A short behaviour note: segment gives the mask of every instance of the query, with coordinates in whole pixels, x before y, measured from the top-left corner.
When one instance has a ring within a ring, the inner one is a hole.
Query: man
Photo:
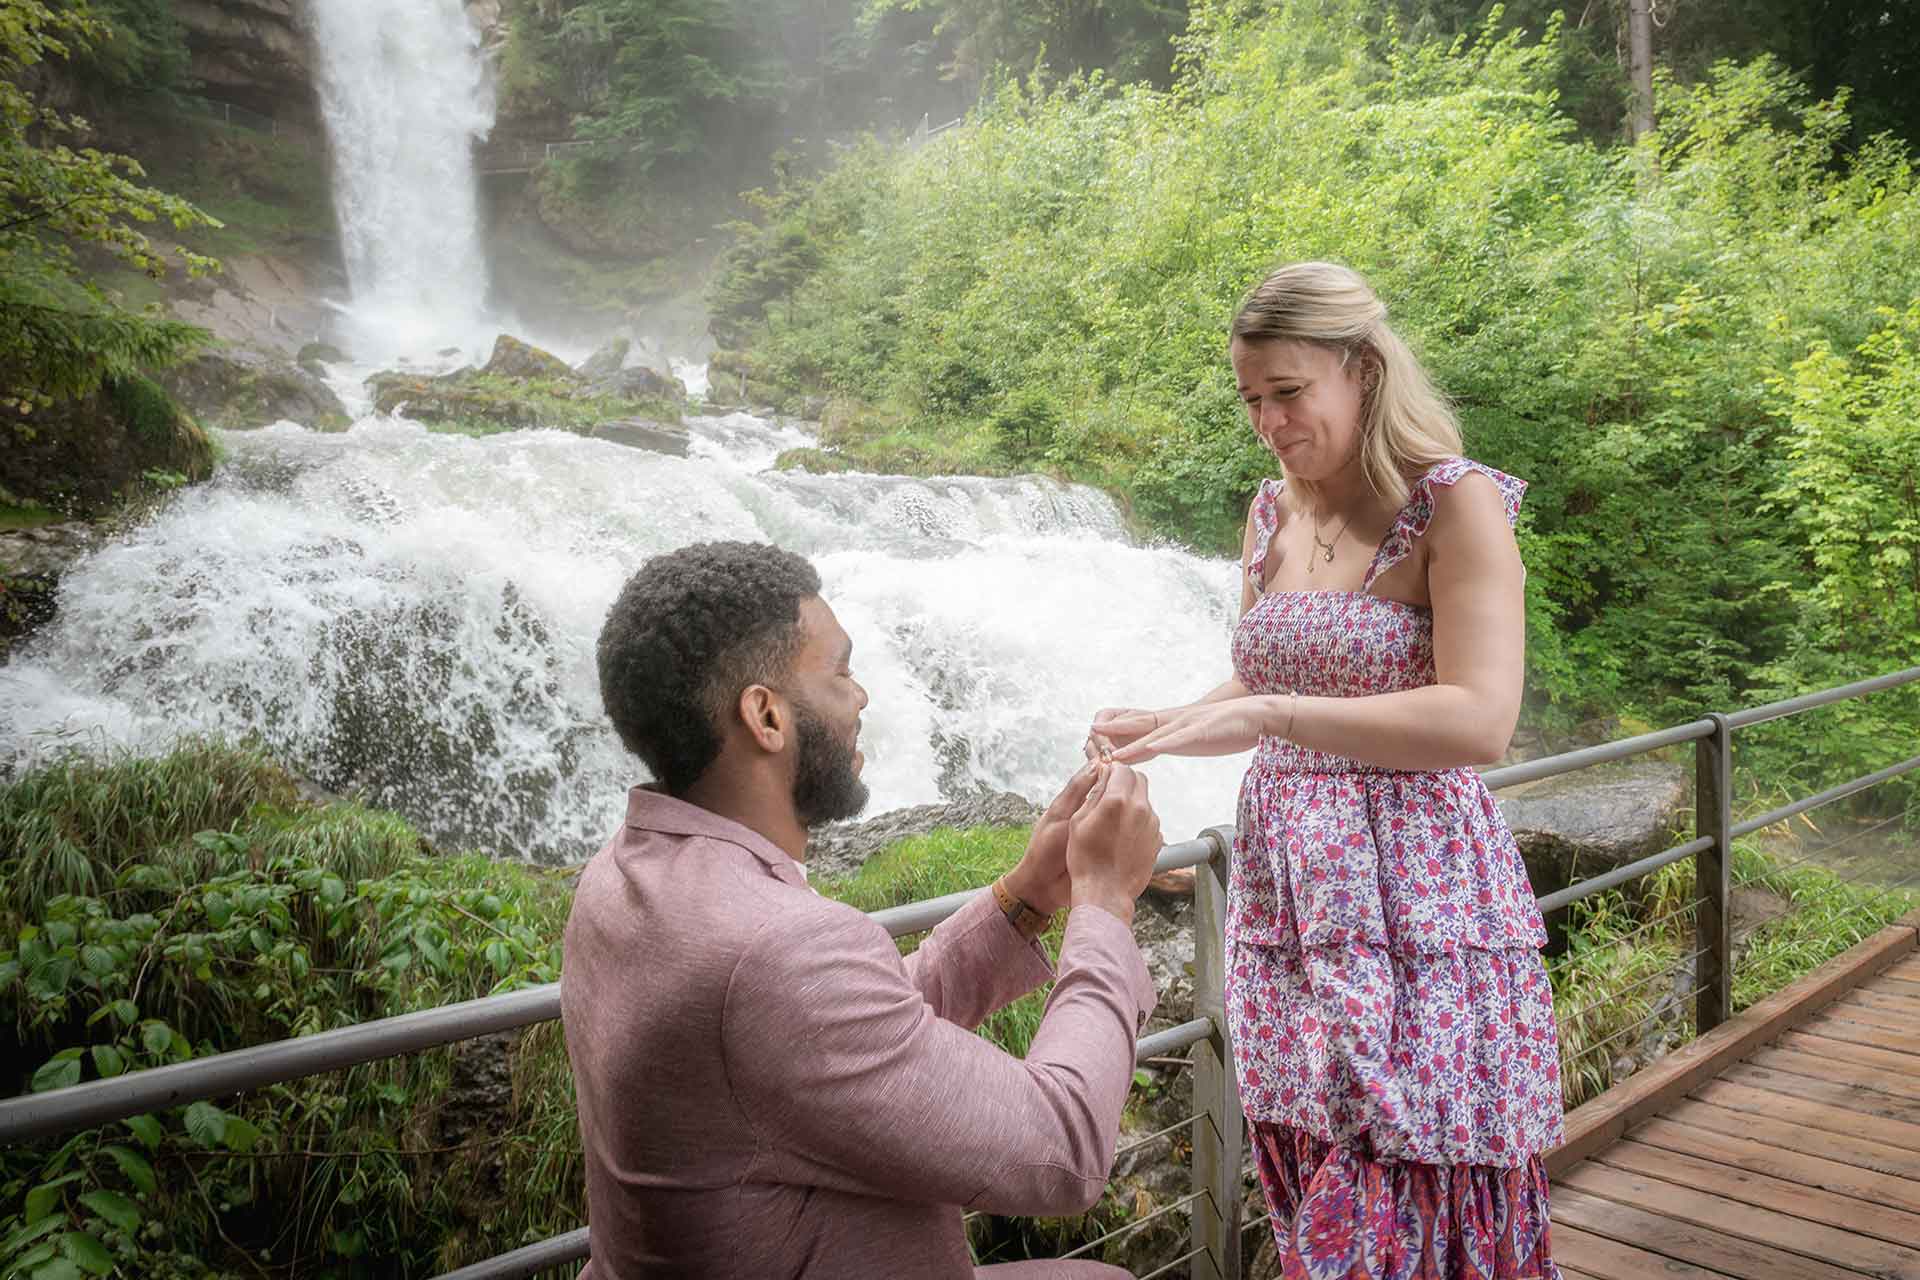
[[[623,588],[597,647],[603,700],[617,731],[658,780],[631,793],[626,823],[581,874],[565,938],[563,1015],[587,1163],[593,1280],[665,1277],[874,1277],[951,1280],[973,1277],[961,1209],[1062,1216],[1090,1208],[1106,1183],[1139,1031],[1155,998],[1128,925],[1161,839],[1143,778],[1121,766],[1089,764],[1046,810],[1018,867],[934,930],[904,962],[886,932],[861,913],[811,892],[803,867],[809,826],[856,813],[866,803],[857,738],[867,695],[851,674],[851,647],[806,560],[770,546],[714,542],[650,560]],[[986,1015],[1052,977],[1035,937],[1059,907],[1071,907],[1053,993],[1024,1062],[971,1033]],[[996,1278],[1124,1275],[1095,1263],[1034,1263],[982,1269]]]

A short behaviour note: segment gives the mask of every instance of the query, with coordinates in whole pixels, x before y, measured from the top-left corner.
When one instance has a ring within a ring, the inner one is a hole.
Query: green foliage
[[[1222,354],[1224,325],[1239,295],[1277,261],[1330,257],[1369,275],[1407,338],[1459,406],[1471,454],[1531,481],[1519,538],[1528,564],[1529,718],[1550,728],[1623,713],[1657,723],[1880,672],[1911,661],[1916,636],[1897,451],[1850,475],[1900,419],[1910,333],[1858,355],[1846,407],[1834,408],[1831,356],[1803,365],[1813,350],[1853,351],[1920,296],[1920,199],[1906,148],[1885,138],[1849,153],[1846,103],[1817,100],[1772,58],[1707,66],[1697,80],[1662,79],[1659,133],[1642,155],[1585,140],[1557,96],[1570,38],[1553,22],[1524,37],[1494,13],[1465,37],[1431,40],[1354,3],[1295,0],[1251,16],[1233,3],[1197,4],[1172,92],[1087,80],[1000,84],[965,126],[914,150],[858,153],[807,190],[784,189],[740,240],[713,292],[762,381],[877,406],[902,426],[896,452],[982,438],[981,469],[1027,464],[1122,489],[1145,532],[1231,553],[1253,488],[1274,465],[1245,427]],[[1795,387],[1848,422],[1849,443],[1785,498],[1781,488],[1819,414],[1794,404]],[[1838,512],[1871,508],[1847,587],[1811,589],[1841,548]],[[1874,627],[1839,645],[1838,590],[1853,612],[1884,606]],[[1828,757],[1817,732],[1771,763]],[[1910,702],[1877,721],[1884,764],[1898,725]]]
[[[157,276],[167,268],[162,256],[135,225],[163,218],[180,228],[206,224],[210,219],[186,202],[139,184],[143,171],[134,160],[67,143],[85,136],[85,123],[35,100],[25,88],[45,62],[97,46],[110,32],[82,0],[51,6],[39,0],[23,0],[0,9],[0,407],[27,408],[90,393],[107,377],[182,357],[203,335],[192,327],[135,316],[113,307],[96,287],[81,282],[71,245],[94,245],[135,269]],[[217,264],[188,252],[189,271],[198,275]]]
[[[192,742],[162,758],[54,762],[0,789],[0,1009],[23,1051],[11,1090],[40,1090],[557,979],[566,883],[536,871],[474,856],[436,857],[399,818],[346,805],[302,806],[288,778],[255,750]],[[442,1270],[570,1226],[581,1214],[577,1141],[563,1049],[551,1027],[522,1036],[510,1051],[517,1095],[490,1130],[448,1135],[438,1115],[455,1062],[449,1053],[424,1054],[253,1093],[234,1103],[197,1103],[0,1155],[0,1267],[29,1273],[55,1256],[144,1276],[237,1275],[266,1260],[316,1275],[345,1275],[363,1255],[407,1272]],[[487,1184],[532,1188],[529,1195],[481,1204]]]

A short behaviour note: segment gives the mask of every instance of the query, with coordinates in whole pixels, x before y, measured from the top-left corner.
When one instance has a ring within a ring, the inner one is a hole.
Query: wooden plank
[[[1689,1153],[1670,1150],[1628,1139],[1613,1145],[1594,1160],[1607,1167],[1674,1184],[1698,1192],[1820,1224],[1832,1224],[1846,1234],[1872,1238],[1898,1250],[1901,1263],[1909,1267],[1920,1261],[1920,1215],[1838,1194],[1790,1180],[1759,1173]],[[1860,1263],[1845,1253],[1821,1253],[1835,1263],[1871,1270],[1880,1264]]]
[[[1760,1245],[1853,1271],[1860,1271],[1889,1280],[1920,1280],[1920,1251],[1869,1238],[1801,1216],[1772,1211],[1659,1176],[1653,1176],[1589,1161],[1563,1175],[1558,1184],[1699,1228],[1715,1230]]]
[[[1920,1056],[1797,1031],[1784,1034],[1777,1043],[1778,1047],[1836,1063],[1854,1064],[1903,1078],[1920,1078]]]
[[[1906,1032],[1896,1029],[1868,1025],[1850,1019],[1831,1016],[1823,1013],[1806,1020],[1805,1029],[1813,1033],[1913,1054],[1920,1054],[1920,1032]]]
[[[1885,928],[1785,988],[1653,1064],[1567,1115],[1564,1144],[1546,1154],[1543,1162],[1552,1176],[1617,1140],[1630,1126],[1666,1108],[1727,1066],[1806,1019],[1844,993],[1915,952],[1917,914]]]
[[[1677,1121],[1736,1137],[1753,1138],[1787,1150],[1805,1153],[1920,1182],[1920,1152],[1883,1142],[1813,1128],[1763,1114],[1733,1110],[1700,1102],[1684,1102],[1674,1107],[1668,1115]]]
[[[1730,1276],[1756,1280],[1859,1280],[1859,1273],[1713,1229],[1674,1220],[1565,1185],[1556,1185],[1552,1192],[1552,1213],[1556,1224],[1564,1222],[1581,1230]]]
[[[1756,1052],[1747,1061],[1753,1065],[1819,1080],[1841,1080],[1859,1087],[1920,1102],[1920,1077],[1894,1073],[1842,1059],[1831,1059],[1786,1048],[1766,1048]]]
[[[1742,1122],[1748,1136],[1735,1136],[1664,1117],[1650,1120],[1635,1128],[1629,1136],[1637,1142],[1687,1154],[1871,1203],[1920,1214],[1920,1183],[1839,1160],[1789,1149],[1768,1140],[1767,1131]]]
[[[1880,1008],[1854,1003],[1848,1003],[1843,995],[1842,1000],[1831,1005],[1819,1016],[1832,1019],[1848,1021],[1904,1034],[1914,1034],[1920,1031],[1920,1019]]]
[[[1891,965],[1888,971],[1892,976],[1909,981],[1920,981],[1920,957],[1911,957],[1898,961]]]
[[[1564,1275],[1572,1275],[1569,1264],[1576,1266],[1597,1280],[1641,1280],[1655,1276],[1668,1277],[1672,1280],[1722,1280],[1726,1273],[1707,1270],[1679,1260],[1665,1257],[1598,1235],[1583,1231],[1557,1220],[1551,1226],[1551,1241],[1554,1258]]]
[[[1920,1137],[1920,1100],[1906,1099],[1864,1088],[1845,1080],[1822,1079],[1784,1073],[1750,1062],[1731,1065],[1720,1077],[1722,1081],[1759,1088],[1913,1125],[1916,1137]]]
[[[1895,977],[1889,974],[1884,974],[1865,985],[1870,989],[1889,994],[1903,995],[1912,998],[1920,998],[1920,980],[1912,980]]]
[[[1735,1110],[1776,1117],[1832,1133],[1871,1139],[1920,1153],[1920,1125],[1871,1115],[1847,1108],[1726,1081],[1714,1081],[1699,1087],[1692,1096],[1701,1101]]]
[[[1913,996],[1877,991],[1864,986],[1847,993],[1841,998],[1841,1003],[1863,1005],[1906,1015],[1912,1018],[1916,1025],[1920,1025],[1920,987]]]

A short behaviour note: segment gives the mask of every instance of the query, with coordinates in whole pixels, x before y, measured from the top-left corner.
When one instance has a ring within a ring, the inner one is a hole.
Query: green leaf
[[[25,1196],[24,1217],[30,1223],[37,1222],[54,1213],[61,1200],[60,1188],[81,1178],[83,1173],[75,1171],[36,1186]]]
[[[100,1217],[122,1231],[131,1233],[137,1230],[144,1217],[141,1209],[135,1202],[115,1192],[104,1190],[94,1190],[79,1195],[79,1201],[93,1211]]]
[[[52,1000],[64,995],[73,971],[73,961],[65,956],[57,956],[38,965],[31,971],[27,981],[29,995],[40,1000]]]
[[[87,1272],[96,1276],[107,1276],[114,1270],[116,1264],[112,1255],[97,1238],[86,1232],[68,1232],[62,1239],[62,1248],[66,1255]]]
[[[22,964],[16,960],[8,960],[0,963],[0,987],[9,986],[17,980],[22,970]]]
[[[240,1116],[229,1114],[225,1117],[223,1143],[231,1150],[244,1153],[252,1151],[263,1135],[259,1128]]]
[[[112,1077],[123,1073],[126,1065],[124,1057],[118,1049],[111,1045],[95,1045],[90,1049],[96,1070],[101,1077]]]
[[[31,1089],[34,1093],[71,1086],[79,1081],[82,1071],[80,1059],[84,1049],[67,1049],[62,1051],[39,1068],[32,1077]]]
[[[98,944],[88,944],[81,949],[80,954],[82,965],[95,976],[103,976],[113,971],[118,963],[112,950]]]
[[[138,1020],[138,1008],[132,1000],[123,998],[114,1001],[107,1007],[117,1019],[126,1025],[130,1026]]]
[[[77,1263],[66,1257],[59,1257],[32,1271],[32,1280],[80,1280],[84,1274]]]
[[[328,875],[323,877],[320,883],[320,897],[327,906],[337,906],[344,901],[346,894],[346,886],[338,876]]]
[[[45,1236],[65,1225],[68,1219],[63,1212],[37,1218],[28,1214],[28,1224],[6,1239],[0,1246],[0,1256],[8,1256],[32,1241]]]
[[[149,1113],[128,1118],[123,1122],[142,1144],[149,1150],[157,1149],[163,1137],[163,1128],[157,1118]]]
[[[141,1043],[148,1053],[156,1056],[166,1054],[172,1043],[175,1032],[165,1023],[158,1020],[150,1020],[141,1027]]]
[[[130,1149],[118,1144],[110,1144],[100,1149],[116,1163],[122,1173],[140,1191],[149,1195],[157,1194],[158,1184],[153,1168],[146,1159]]]
[[[199,1100],[187,1108],[184,1124],[189,1136],[202,1147],[213,1148],[222,1144],[227,1130],[228,1115],[214,1104]]]
[[[36,1247],[12,1261],[11,1266],[15,1274],[27,1272],[54,1256],[57,1249],[53,1243],[47,1242]]]
[[[232,918],[233,907],[229,899],[217,890],[209,890],[202,895],[202,904],[209,921],[215,928],[224,928]]]

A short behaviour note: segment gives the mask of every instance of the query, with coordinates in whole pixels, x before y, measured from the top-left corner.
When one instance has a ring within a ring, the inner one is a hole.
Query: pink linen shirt
[[[885,931],[862,913],[813,893],[794,860],[755,832],[711,812],[645,789],[633,790],[626,823],[582,872],[566,931],[561,1006],[585,1152],[592,1260],[582,1280],[670,1277],[898,1277],[902,1280],[957,1280],[974,1275],[960,1218],[963,1209],[1062,1216],[1092,1204],[1107,1180],[1139,1031],[1156,999],[1130,929],[1108,912],[1085,906],[1070,915],[1053,990],[1026,1059],[1014,1058],[971,1031],[988,1014],[1052,977],[1040,947],[1021,939],[984,890],[903,959]]]

